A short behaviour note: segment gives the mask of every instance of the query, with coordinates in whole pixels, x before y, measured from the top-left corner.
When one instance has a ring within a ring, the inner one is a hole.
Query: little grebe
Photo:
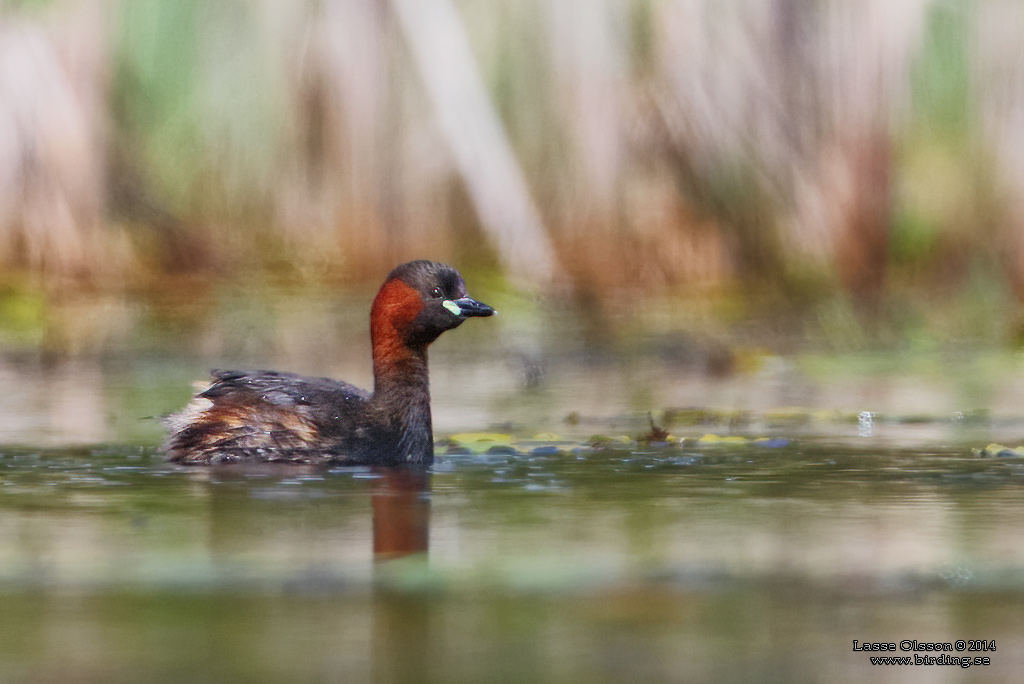
[[[420,259],[400,266],[391,272],[373,302],[370,319],[374,380],[373,393],[339,381],[271,371],[212,371],[213,381],[184,410],[166,419],[170,435],[165,447],[170,460],[188,465],[242,462],[286,462],[319,464],[428,465],[434,462],[426,347],[445,331],[457,327],[468,317],[492,316],[494,309],[468,297],[462,276],[450,266]]]

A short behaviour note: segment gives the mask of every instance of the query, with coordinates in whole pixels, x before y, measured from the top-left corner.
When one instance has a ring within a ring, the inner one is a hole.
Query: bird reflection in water
[[[428,551],[430,511],[430,474],[426,469],[406,467],[384,467],[374,469],[374,474],[378,476],[375,488],[371,496],[373,513],[373,549],[375,562],[386,561]]]
[[[377,574],[374,591],[373,628],[371,656],[373,681],[418,681],[431,663],[433,610],[434,602],[424,586],[415,581],[409,582],[409,571],[422,577],[415,568],[424,569],[428,549],[430,513],[430,476],[427,470],[419,468],[391,467],[373,469],[378,478],[371,496],[373,513],[373,549]]]

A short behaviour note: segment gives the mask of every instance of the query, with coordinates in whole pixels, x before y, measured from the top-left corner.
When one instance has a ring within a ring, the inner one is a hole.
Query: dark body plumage
[[[344,382],[271,371],[213,371],[213,381],[181,412],[168,417],[169,438],[165,446],[171,461],[187,464],[205,464],[247,462],[285,462],[315,464],[364,464],[385,465],[433,463],[433,446],[426,348],[444,331],[459,326],[466,317],[493,315],[493,309],[467,297],[462,277],[450,266],[427,261],[414,261],[396,268],[388,277],[374,301],[371,313],[374,377],[373,394]]]

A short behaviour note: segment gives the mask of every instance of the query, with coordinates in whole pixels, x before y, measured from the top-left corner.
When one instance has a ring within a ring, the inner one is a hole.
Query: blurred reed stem
[[[1024,10],[1013,2],[784,0],[725,4],[707,0],[584,0],[497,2],[490,0],[310,0],[305,2],[164,0],[57,0],[4,4],[0,10],[0,262],[9,271],[37,274],[52,288],[87,281],[118,286],[184,272],[229,275],[243,269],[291,271],[329,280],[374,280],[397,261],[423,256],[500,266],[518,282],[542,287],[552,279],[572,284],[585,297],[640,291],[713,290],[746,282],[748,295],[776,294],[799,302],[836,289],[872,303],[902,280],[966,288],[979,262],[1002,274],[1006,287],[1024,295],[1024,100],[1017,32]]]

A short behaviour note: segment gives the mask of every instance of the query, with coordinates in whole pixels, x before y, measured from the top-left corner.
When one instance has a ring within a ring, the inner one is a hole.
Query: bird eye
[[[436,299],[443,297],[443,293],[440,287],[434,287],[431,291],[431,296]]]

